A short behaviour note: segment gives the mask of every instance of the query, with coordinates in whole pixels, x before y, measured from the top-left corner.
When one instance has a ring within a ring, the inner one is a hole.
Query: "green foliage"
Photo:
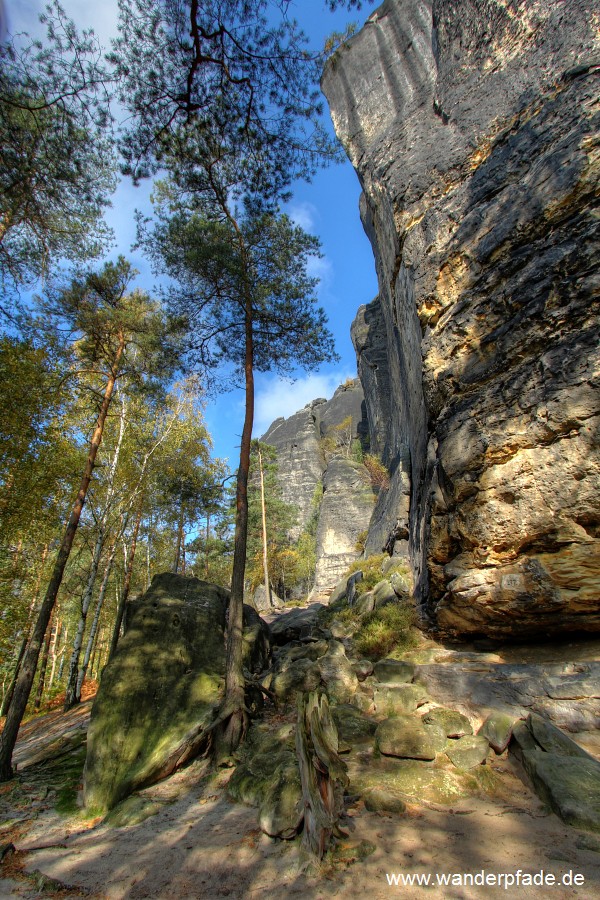
[[[193,173],[196,181],[211,170],[211,162],[236,159],[245,161],[236,183],[236,194],[248,191],[269,200],[282,195],[294,178],[311,176],[317,166],[336,154],[320,119],[322,109],[317,86],[320,73],[320,56],[307,51],[307,39],[281,4],[255,0],[232,2],[183,0],[177,3],[157,3],[152,0],[120,0],[119,34],[111,57],[119,83],[119,98],[130,114],[120,143],[127,173],[137,179],[157,171],[168,156],[176,169],[186,169],[185,180]]]
[[[104,89],[107,75],[103,67],[101,51],[91,32],[79,35],[58,2],[54,0],[41,20],[48,27],[45,44],[31,40],[22,48],[23,35],[19,36],[19,45],[11,40],[0,45],[0,274],[5,290],[31,283],[49,271],[61,257],[76,260],[98,255],[106,246],[110,235],[101,218],[116,183],[114,154],[107,136],[108,104]]]
[[[364,454],[363,463],[369,474],[372,486],[376,491],[389,489],[390,483],[390,475],[388,469],[376,455],[372,454]]]
[[[389,558],[386,553],[372,555],[372,556],[355,560],[350,566],[345,577],[348,577],[355,572],[360,571],[364,574],[361,581],[357,583],[357,590],[359,594],[365,593],[373,588],[378,582],[382,580],[382,563]]]
[[[340,423],[330,426],[320,440],[320,448],[326,462],[335,457],[351,458],[352,454],[357,452],[354,446],[355,442],[353,438],[354,428],[352,416],[347,416]]]
[[[357,537],[355,545],[355,549],[360,553],[364,552],[366,542],[368,535],[368,530],[366,529],[361,531]]]
[[[398,654],[416,645],[416,641],[413,630],[415,621],[414,609],[403,602],[391,602],[368,614],[363,618],[358,629],[353,636],[354,647],[360,655],[373,660],[377,660],[388,656],[392,653]]]

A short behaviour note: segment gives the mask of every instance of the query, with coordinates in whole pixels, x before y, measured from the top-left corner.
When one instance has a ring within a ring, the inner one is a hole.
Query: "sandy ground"
[[[141,793],[158,804],[159,812],[139,825],[117,828],[83,818],[81,814],[62,815],[57,812],[51,783],[39,764],[52,744],[57,747],[67,738],[73,746],[80,745],[88,723],[91,701],[65,715],[55,711],[23,727],[15,756],[20,774],[20,800],[10,808],[11,787],[0,785],[0,849],[11,841],[17,850],[6,855],[0,871],[0,897],[89,897],[95,900],[199,900],[203,898],[283,898],[291,895],[312,898],[390,898],[491,898],[600,898],[600,837],[571,828],[547,811],[519,777],[512,759],[492,756],[488,763],[496,774],[494,794],[464,798],[449,807],[423,803],[409,807],[403,816],[385,816],[367,812],[362,802],[349,798],[345,823],[348,836],[321,864],[310,863],[302,853],[301,841],[285,842],[269,839],[258,828],[256,810],[231,803],[225,789],[232,770],[213,771],[203,759]],[[516,884],[518,870],[546,881],[543,885]],[[430,887],[405,884],[402,880],[430,875]],[[500,886],[478,884],[482,878],[508,874]],[[591,753],[599,749],[592,734],[587,734]],[[450,884],[436,885],[437,877],[450,877]],[[364,857],[358,848],[373,850]]]
[[[315,898],[341,897],[466,898],[526,897],[600,898],[600,837],[573,830],[547,811],[516,776],[511,762],[502,756],[491,763],[500,781],[494,796],[464,799],[452,807],[412,806],[404,816],[382,816],[366,811],[361,801],[347,810],[348,839],[340,843],[341,852],[352,859],[361,840],[376,848],[368,857],[351,862],[329,858],[316,868],[304,860],[299,843],[270,840],[257,827],[256,810],[230,803],[224,790],[229,771],[212,772],[202,759],[142,793],[161,804],[160,812],[138,825],[118,829],[56,813],[51,806],[38,805],[36,818],[21,822],[12,839],[18,852],[7,857],[9,873],[20,866],[28,873],[41,873],[68,886],[65,890],[33,880],[0,879],[0,897],[85,896],[106,900],[145,898],[281,898],[293,895]],[[519,868],[522,872],[552,874],[558,883],[566,872],[584,877],[584,885],[488,887],[456,885],[423,887],[388,884],[388,876],[431,875],[432,884],[438,875],[516,873]],[[74,714],[72,728],[83,726],[88,709]],[[26,734],[30,756],[36,748],[31,733]],[[53,714],[50,724],[57,730],[60,718]]]

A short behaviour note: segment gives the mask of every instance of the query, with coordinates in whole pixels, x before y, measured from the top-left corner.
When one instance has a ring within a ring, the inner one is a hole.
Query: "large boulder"
[[[164,777],[197,753],[206,740],[206,729],[213,718],[213,712],[220,699],[225,665],[225,632],[229,591],[197,579],[167,574],[154,576],[150,589],[132,607],[128,627],[113,658],[105,669],[91,714],[84,774],[84,798],[86,807],[98,813],[106,812],[134,790]],[[254,638],[245,642],[246,663],[250,669],[264,659],[268,630],[255,611],[245,607],[245,616]]]

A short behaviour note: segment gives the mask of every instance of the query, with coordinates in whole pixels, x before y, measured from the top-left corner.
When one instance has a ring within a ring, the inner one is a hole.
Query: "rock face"
[[[593,215],[600,171],[598,147],[598,50],[593,0],[532,0],[528,4],[483,0],[386,0],[357,35],[335,52],[322,79],[336,128],[364,187],[360,214],[375,251],[380,297],[359,311],[353,330],[372,441],[393,471],[391,488],[379,497],[366,548],[380,551],[384,534],[407,527],[409,555],[422,608],[444,633],[507,636],[600,629],[597,585],[600,579],[600,365],[597,216]]]
[[[197,753],[205,739],[205,730],[219,701],[225,667],[225,645],[224,638],[229,591],[193,578],[163,574],[154,577],[150,589],[133,607],[128,628],[120,641],[114,657],[104,671],[100,688],[93,707],[88,735],[87,754],[84,773],[84,795],[86,806],[99,812],[106,812],[132,791],[167,775]],[[251,639],[246,642],[247,668],[262,667],[268,647],[268,629],[253,609],[244,606],[245,617]]]
[[[363,392],[359,381],[355,380],[338,388],[331,400],[318,399],[287,419],[277,419],[260,440],[276,447],[279,477],[284,501],[296,506],[299,520],[289,535],[296,540],[314,515],[317,519],[315,592],[328,593],[358,554],[356,547],[358,536],[368,528],[375,500],[368,473],[362,464],[354,462],[350,455],[352,441],[364,441],[367,431]],[[324,440],[342,442],[338,453],[332,454],[324,449]],[[347,429],[341,426],[349,421]]]

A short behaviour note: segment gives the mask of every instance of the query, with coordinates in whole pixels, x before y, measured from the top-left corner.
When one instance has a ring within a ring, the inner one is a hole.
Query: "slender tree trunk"
[[[19,676],[21,664],[26,650],[31,628],[31,620],[34,610],[39,598],[40,590],[44,567],[48,553],[48,544],[46,543],[43,548],[39,571],[33,595],[30,603],[26,628],[26,632],[19,650],[13,674],[8,690],[5,695],[0,710],[0,716],[6,715],[13,696],[16,684]]]
[[[60,620],[55,631],[51,650],[52,664],[48,689],[50,692],[54,680],[57,660],[59,655],[57,649],[62,635],[63,627],[62,623]]]
[[[59,653],[61,660],[59,668],[58,677],[59,682],[62,680],[64,669],[65,662],[66,658],[66,654],[68,635],[68,624],[65,628],[63,645]]]
[[[105,569],[102,581],[91,627],[87,643],[83,661],[78,673],[75,698],[76,702],[79,703],[81,699],[81,693],[90,660],[91,654],[98,628],[99,620],[105,597],[107,588],[115,557],[117,544],[117,539],[115,539],[110,550],[109,557]]]
[[[17,656],[12,678],[3,700],[2,705],[0,708],[0,716],[5,716],[11,702],[19,673],[22,661],[27,645],[27,637],[24,637],[21,643]]]
[[[38,685],[34,705],[36,711],[40,709],[41,704],[44,691],[45,680],[47,667],[50,651],[51,642],[55,632],[54,620],[55,616],[53,611],[48,628],[47,628],[45,637],[38,681]]]
[[[258,455],[261,495],[262,532],[263,554],[263,564],[265,591],[267,603],[270,608],[272,604],[268,564],[267,535],[266,509],[264,485],[264,475],[262,461],[262,454],[260,448],[260,444],[258,444]]]
[[[77,496],[68,521],[46,593],[23,660],[10,706],[8,710],[5,726],[0,738],[0,782],[8,780],[13,776],[11,760],[19,729],[27,704],[33,683],[42,644],[63,577],[85,502],[97,454],[102,438],[104,427],[125,345],[124,336],[121,335],[119,344],[107,383]]]
[[[184,545],[184,531],[185,509],[183,498],[180,498],[180,511],[178,525],[176,555],[174,569],[174,574],[178,574],[181,561],[185,554]]]
[[[117,614],[108,655],[108,661],[112,657],[116,649],[119,638],[123,617],[130,589],[133,570],[138,535],[142,517],[143,507],[143,496],[141,494],[139,504],[138,511],[136,516],[125,574],[122,593],[117,611]]]
[[[208,511],[206,514],[206,532],[205,555],[205,574],[207,581],[209,576],[209,549],[210,523],[210,514]]]
[[[240,462],[237,476],[233,571],[228,620],[225,685],[225,692],[219,715],[220,724],[215,728],[213,742],[213,753],[217,763],[227,761],[244,739],[248,725],[248,716],[245,704],[245,682],[243,672],[243,604],[248,522],[248,483],[250,463],[251,438],[254,416],[254,359],[252,307],[249,284],[245,302],[245,359],[244,364],[245,386],[245,415],[240,448]]]
[[[79,702],[78,683],[78,676],[79,660],[83,643],[88,611],[91,604],[96,580],[104,547],[106,531],[115,491],[115,482],[117,467],[125,431],[125,425],[126,403],[122,400],[118,437],[108,474],[106,499],[103,512],[98,525],[98,532],[93,554],[91,566],[85,591],[82,600],[80,616],[75,635],[70,663],[64,706],[66,712]]]

